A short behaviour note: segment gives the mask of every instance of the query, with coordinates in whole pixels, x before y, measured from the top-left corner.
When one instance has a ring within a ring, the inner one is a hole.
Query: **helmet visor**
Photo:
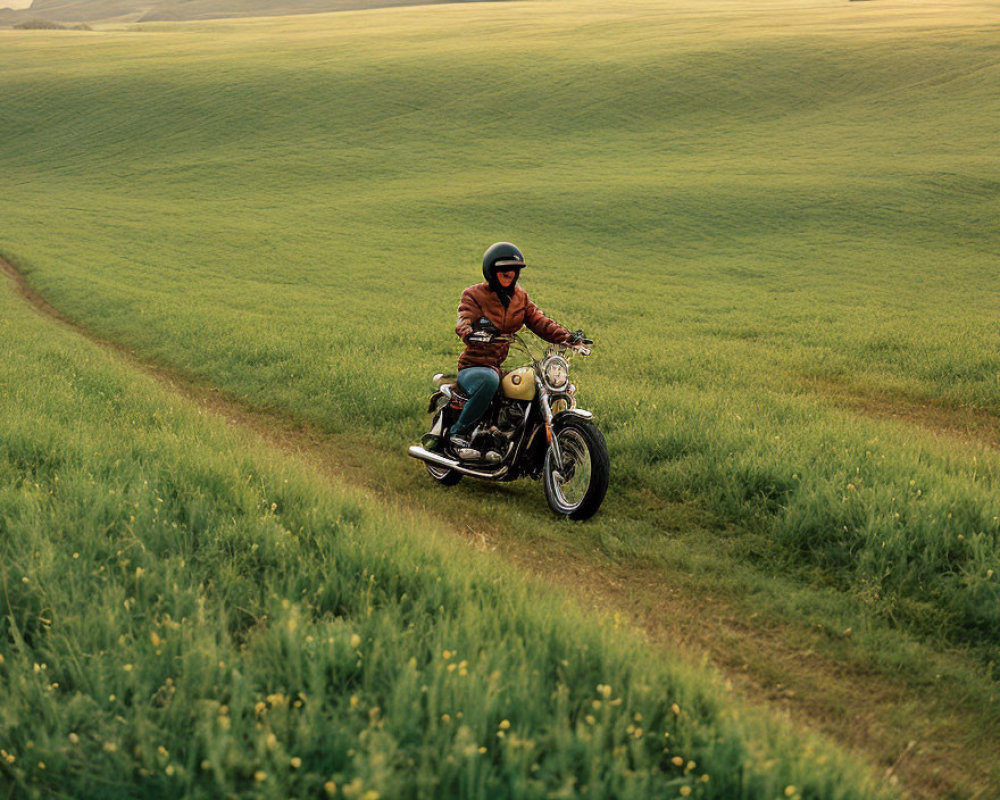
[[[508,258],[506,259],[499,259],[493,263],[494,271],[503,271],[511,269],[519,270],[525,266],[524,260]]]

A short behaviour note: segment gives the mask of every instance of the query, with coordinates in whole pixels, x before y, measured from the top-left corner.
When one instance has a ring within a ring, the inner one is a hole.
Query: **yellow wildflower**
[[[356,633],[352,635],[350,641],[350,646],[355,649],[359,647],[362,641],[360,636]]]
[[[510,728],[510,722],[505,719],[500,722],[498,727],[502,730],[506,730]]]
[[[331,780],[324,783],[324,789],[328,795],[332,796],[336,793],[337,789],[337,784]]]
[[[290,765],[295,769],[299,769],[302,764],[301,758],[296,756],[290,759]]]

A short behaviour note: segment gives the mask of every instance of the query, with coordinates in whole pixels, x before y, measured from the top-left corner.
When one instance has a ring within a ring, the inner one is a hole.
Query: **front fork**
[[[539,400],[539,405],[542,411],[545,423],[546,439],[551,449],[556,467],[555,476],[561,478],[561,469],[563,462],[557,438],[553,429],[553,415],[549,400],[549,393],[540,377],[536,374],[536,384]]]

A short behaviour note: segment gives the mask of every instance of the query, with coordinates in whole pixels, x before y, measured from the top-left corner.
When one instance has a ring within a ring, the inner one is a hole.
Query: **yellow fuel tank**
[[[511,399],[530,401],[534,399],[536,391],[535,376],[533,367],[528,366],[515,369],[506,375],[503,379],[501,388],[504,396]]]

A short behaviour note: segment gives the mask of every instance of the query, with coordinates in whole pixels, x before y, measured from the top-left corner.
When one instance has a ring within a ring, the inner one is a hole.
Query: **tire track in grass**
[[[400,462],[416,472],[403,454],[345,434],[332,435],[273,411],[256,409],[226,396],[215,387],[143,359],[122,344],[102,339],[49,304],[15,266],[0,258],[0,267],[16,293],[41,315],[118,354],[124,361],[199,407],[249,431],[269,445],[292,454],[335,482],[351,485],[404,512],[433,517],[473,547],[495,550],[527,572],[561,587],[585,606],[613,613],[617,619],[644,632],[653,647],[670,647],[693,663],[712,663],[743,701],[832,737],[889,781],[901,785],[909,797],[929,800],[944,797],[992,798],[1000,795],[1000,776],[988,755],[996,740],[969,741],[977,718],[967,710],[952,707],[938,686],[918,687],[891,678],[849,656],[842,658],[824,642],[831,634],[758,613],[751,598],[706,591],[705,581],[679,567],[647,567],[612,560],[602,553],[586,557],[557,539],[514,537],[483,511],[478,493],[466,498],[452,494],[441,504],[441,488],[429,483],[422,489],[401,474]],[[670,513],[670,509],[642,508],[637,513]]]
[[[984,445],[993,449],[1000,449],[1000,418],[986,410],[945,405],[941,402],[915,400],[897,395],[878,393],[869,388],[827,379],[809,379],[801,383],[807,390],[829,402],[863,416],[878,420],[890,420],[921,429],[936,436],[968,443]]]

